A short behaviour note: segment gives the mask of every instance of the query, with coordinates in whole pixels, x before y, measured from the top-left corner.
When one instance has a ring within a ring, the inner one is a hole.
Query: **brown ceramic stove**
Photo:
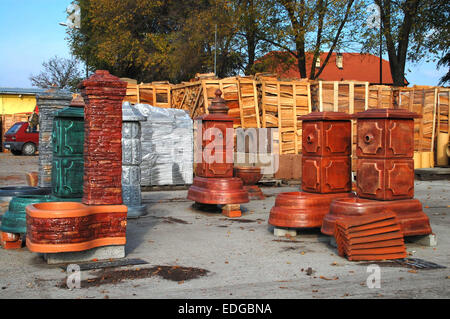
[[[330,212],[324,218],[322,229],[322,234],[333,235],[336,221],[347,216],[360,216],[389,210],[395,212],[402,229],[404,236],[421,235],[431,234],[431,229],[428,217],[423,213],[421,202],[414,198],[414,164],[413,160],[414,144],[414,119],[420,115],[405,110],[389,109],[374,109],[356,114],[357,122],[357,142],[356,153],[358,157],[357,162],[357,194],[359,198],[353,199],[337,200],[331,205]]]
[[[221,96],[222,92],[217,89],[215,98],[208,109],[209,113],[196,118],[195,121],[201,123],[201,127],[197,129],[197,134],[201,134],[201,142],[196,145],[196,154],[203,157],[196,166],[195,171],[196,177],[194,178],[193,185],[189,188],[187,198],[201,204],[221,204],[226,205],[222,212],[229,217],[239,217],[241,214],[239,204],[249,202],[248,193],[244,190],[242,180],[237,177],[233,177],[233,138],[232,134],[233,124],[233,119],[227,113],[229,108],[225,105],[225,101]]]
[[[321,227],[323,218],[328,213],[331,202],[336,199],[353,197],[351,190],[351,118],[349,114],[338,112],[314,112],[300,118],[302,122],[302,192],[281,193],[277,196],[275,204],[270,213],[269,222],[272,226],[287,228],[310,228]]]

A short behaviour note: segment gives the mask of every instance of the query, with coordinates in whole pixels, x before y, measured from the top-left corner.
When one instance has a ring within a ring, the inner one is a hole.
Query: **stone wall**
[[[53,150],[52,138],[53,122],[56,112],[70,105],[72,98],[72,94],[68,92],[54,90],[56,91],[36,95],[37,103],[39,110],[39,145],[38,149],[39,153],[39,166],[38,187],[51,187],[52,156]]]

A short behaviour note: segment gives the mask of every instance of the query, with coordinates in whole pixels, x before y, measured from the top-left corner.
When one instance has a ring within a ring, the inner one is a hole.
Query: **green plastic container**
[[[45,202],[52,202],[69,201],[80,202],[82,198],[58,198],[54,196],[50,195],[24,195],[15,197],[10,201],[8,210],[2,217],[0,228],[0,231],[11,233],[15,233],[26,234],[26,206],[33,204]]]
[[[54,119],[53,132],[52,136],[53,142],[53,156],[52,179],[52,194],[60,198],[81,198],[83,194],[83,186],[84,164],[83,154],[84,140],[84,108],[68,107],[57,113]]]

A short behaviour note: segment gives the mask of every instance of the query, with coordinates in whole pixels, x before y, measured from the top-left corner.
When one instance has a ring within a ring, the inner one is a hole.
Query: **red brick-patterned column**
[[[109,205],[122,204],[121,176],[122,172],[122,147],[121,143],[122,131],[122,102],[126,92],[126,83],[111,75],[108,71],[98,70],[95,74],[81,83],[80,87],[85,103],[85,131],[84,154],[84,182],[82,203],[89,205]]]

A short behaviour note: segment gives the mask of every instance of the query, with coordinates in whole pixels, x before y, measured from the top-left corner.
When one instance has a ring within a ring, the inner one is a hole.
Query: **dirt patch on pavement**
[[[304,241],[295,240],[289,239],[275,239],[271,241],[277,242],[290,243],[304,243]]]
[[[180,224],[192,224],[184,220],[172,217],[161,217],[151,216],[157,219],[159,219],[163,220],[163,222],[171,224],[177,223]]]
[[[206,276],[209,271],[205,269],[191,267],[173,266],[155,266],[150,268],[143,268],[120,270],[111,270],[105,269],[96,273],[96,277],[81,281],[81,288],[97,287],[102,285],[111,284],[117,284],[125,280],[131,280],[149,278],[156,276],[158,276],[167,280],[176,281],[180,283],[201,277]],[[64,279],[57,287],[67,289],[66,281]]]
[[[234,219],[222,218],[219,220],[225,221],[229,221],[243,223],[248,223],[261,222],[265,220],[259,219],[255,220],[251,219],[238,218]]]

